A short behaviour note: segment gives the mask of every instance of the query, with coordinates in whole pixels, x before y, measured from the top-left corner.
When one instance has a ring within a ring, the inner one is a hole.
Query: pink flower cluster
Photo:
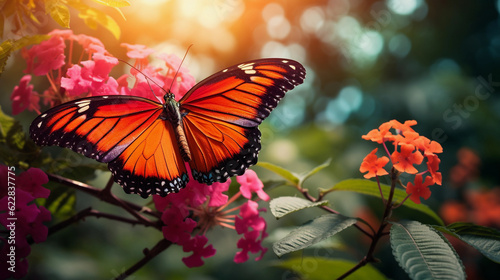
[[[172,86],[171,91],[178,97],[184,95],[195,83],[194,77],[190,75],[187,69],[181,68],[174,84],[172,83],[175,73],[180,66],[180,59],[174,55],[158,54],[157,58],[164,61],[167,70],[152,66],[149,62],[149,57],[155,51],[142,45],[121,44],[127,49],[127,56],[135,61],[134,66],[155,82],[148,81],[144,75],[134,69],[131,70],[131,75],[135,78],[135,82],[132,88],[128,87],[128,79],[130,75],[124,75],[116,79],[109,75],[113,67],[118,64],[119,60],[111,55],[105,48],[102,42],[95,38],[82,34],[76,35],[70,30],[54,30],[48,34],[51,38],[22,52],[23,56],[27,63],[26,74],[21,80],[19,85],[14,88],[11,97],[14,115],[18,114],[25,110],[40,112],[40,101],[51,107],[75,99],[89,96],[112,95],[130,95],[139,96],[163,102],[164,89]],[[34,85],[30,85],[32,75],[39,76],[44,76],[48,79],[50,86],[40,94],[32,90]]]
[[[48,182],[48,177],[43,171],[37,168],[31,168],[17,176],[13,176],[13,170],[4,165],[0,165],[0,222],[7,230],[7,235],[1,237],[0,260],[2,271],[0,279],[6,279],[12,277],[18,279],[22,278],[27,273],[28,265],[27,256],[32,252],[26,237],[30,236],[35,243],[43,242],[47,239],[48,229],[43,223],[51,220],[51,214],[45,207],[37,205],[34,201],[37,198],[47,198],[51,192],[42,185]],[[14,271],[7,269],[13,266],[15,267]]]
[[[258,198],[266,201],[270,198],[263,190],[263,184],[253,170],[247,170],[245,174],[237,177],[237,181],[240,185],[240,191],[230,198],[223,193],[229,189],[230,179],[223,183],[215,183],[211,186],[199,183],[192,178],[186,187],[178,193],[170,194],[166,197],[154,196],[154,202],[157,209],[162,212],[163,234],[166,239],[183,247],[184,252],[192,252],[191,256],[182,258],[187,267],[197,267],[203,265],[203,259],[215,255],[216,251],[211,244],[207,245],[208,239],[205,235],[208,230],[216,226],[220,226],[236,230],[237,234],[242,235],[236,246],[242,251],[237,252],[234,258],[235,263],[241,263],[249,260],[249,253],[260,254],[255,260],[260,260],[267,249],[261,246],[263,239],[267,236],[265,219],[259,215],[265,208],[258,208],[258,203],[251,199],[254,192]],[[248,200],[241,205],[228,209],[227,208],[241,196]]]

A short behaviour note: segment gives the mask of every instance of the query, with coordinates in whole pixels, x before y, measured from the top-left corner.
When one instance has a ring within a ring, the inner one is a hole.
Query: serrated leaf
[[[14,42],[11,40],[6,40],[2,42],[0,46],[0,73],[3,73],[7,61],[14,49]]]
[[[278,219],[288,214],[304,209],[312,207],[320,206],[328,204],[328,201],[312,202],[306,199],[301,198],[297,197],[291,197],[287,196],[285,197],[281,197],[271,200],[269,206],[272,214]]]
[[[445,227],[441,226],[435,226],[436,229],[440,231],[451,235],[459,239],[473,247],[482,253],[487,258],[495,262],[500,263],[500,231],[490,228],[477,225],[470,223],[454,223]]]
[[[273,252],[279,257],[287,253],[288,253],[306,248],[333,235],[356,223],[357,219],[343,216],[338,214],[327,214],[318,217],[302,225],[290,232],[287,236],[273,244]]]
[[[380,198],[380,193],[378,187],[377,182],[372,181],[363,179],[348,179],[338,183],[333,187],[326,191],[350,191],[368,195]],[[444,225],[444,223],[440,217],[432,210],[426,205],[422,204],[417,204],[412,201],[408,199],[403,205],[404,206],[421,212],[433,218],[437,222],[441,225]],[[401,202],[407,195],[405,191],[396,188],[394,193],[393,200],[395,202]],[[383,184],[381,184],[382,191],[386,199],[389,196],[390,186]]]
[[[466,279],[464,268],[457,254],[453,248],[443,236],[430,226],[422,224],[416,221],[408,221],[400,223],[393,223],[390,232],[390,241],[393,254],[400,265],[408,274],[410,278],[418,280],[423,279]]]
[[[333,259],[315,256],[317,257],[306,257],[292,258],[276,264],[275,266],[294,271],[296,273],[303,277],[299,279],[320,280],[326,280],[337,279],[357,264],[355,262],[339,259]],[[353,272],[347,279],[350,280],[363,280],[367,279],[374,280],[383,280],[387,278],[373,266],[368,264]],[[283,279],[296,279],[291,277]]]
[[[266,162],[258,162],[257,165],[258,166],[265,168],[279,175],[294,185],[296,185],[299,183],[299,179],[297,175],[283,168],[273,164]]]
[[[48,13],[61,27],[68,28],[70,27],[70,13],[68,8],[64,3],[64,1],[58,0],[45,0],[45,9],[46,13]]]
[[[310,171],[305,174],[300,176],[300,179],[301,183],[303,182],[313,175],[327,167],[331,164],[331,158],[329,159],[320,165],[316,167]]]

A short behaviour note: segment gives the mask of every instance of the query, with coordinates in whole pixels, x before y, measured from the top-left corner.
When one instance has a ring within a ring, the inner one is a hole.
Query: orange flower
[[[362,173],[369,172],[363,176],[366,178],[371,178],[377,176],[387,175],[388,173],[384,168],[385,165],[389,162],[389,158],[385,156],[378,158],[375,153],[377,152],[378,148],[375,148],[373,151],[364,158],[360,168],[360,172]]]
[[[421,164],[424,158],[422,154],[417,150],[415,150],[415,146],[408,144],[401,144],[401,152],[396,151],[395,150],[391,156],[393,162],[394,168],[401,172],[405,172],[410,174],[414,174],[419,171],[412,165],[415,164]]]
[[[442,147],[438,142],[434,141],[432,141],[426,137],[422,136],[419,137],[419,138],[415,140],[415,144],[418,149],[424,152],[424,155],[429,156],[427,155],[432,155],[438,153],[442,153],[443,151]]]
[[[415,145],[416,141],[420,136],[417,132],[408,130],[402,132],[402,134],[403,135],[399,134],[394,137],[394,146],[405,144],[408,144]]]
[[[417,124],[417,121],[413,120],[408,120],[403,123],[405,124],[403,124],[396,120],[391,120],[389,122],[393,128],[402,132],[409,131],[414,132],[414,130],[410,127]]]
[[[425,182],[422,183],[423,179],[422,180],[422,175],[416,175],[414,185],[410,182],[407,184],[406,193],[411,195],[410,198],[414,203],[418,204],[422,203],[420,201],[420,197],[424,197],[422,198],[427,199],[431,196],[431,192],[428,187],[428,186],[433,184],[433,179],[429,176],[426,177]]]
[[[367,135],[363,135],[362,138],[366,140],[370,140],[377,143],[381,144],[386,141],[390,139],[392,139],[393,136],[391,132],[389,132],[391,125],[389,122],[387,122],[380,125],[379,129],[374,129],[370,131]]]
[[[442,183],[442,174],[439,172],[436,171],[439,169],[439,164],[441,160],[436,155],[432,154],[432,155],[427,156],[427,162],[428,170],[432,177],[432,178],[436,184],[441,185]]]

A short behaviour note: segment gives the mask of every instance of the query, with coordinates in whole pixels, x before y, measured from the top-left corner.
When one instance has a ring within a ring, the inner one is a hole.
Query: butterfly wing
[[[171,123],[162,117],[163,105],[144,98],[127,96],[100,96],[81,99],[62,104],[49,110],[35,119],[30,127],[30,134],[35,143],[42,145],[55,145],[71,149],[95,160],[106,163],[113,174],[114,180],[121,185],[127,193],[137,193],[144,197],[154,194],[159,194],[163,196],[171,192],[176,192],[186,185],[188,178],[184,163],[181,158]]]
[[[183,116],[183,124],[188,144],[192,154],[192,159],[189,164],[194,178],[200,182],[210,184],[214,182],[223,182],[229,177],[243,174],[246,169],[257,162],[257,156],[260,149],[260,132],[257,126],[267,117],[287,91],[302,83],[305,77],[305,69],[301,64],[293,60],[281,59],[260,59],[233,66],[223,70],[207,78],[196,85],[180,100],[181,112]]]

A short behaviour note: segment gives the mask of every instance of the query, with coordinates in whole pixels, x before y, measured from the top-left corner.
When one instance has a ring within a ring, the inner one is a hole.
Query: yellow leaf
[[[98,3],[104,5],[111,7],[121,7],[130,6],[130,3],[126,0],[93,0],[93,1]]]
[[[97,24],[101,25],[112,33],[116,39],[119,39],[121,32],[119,26],[114,19],[105,13],[96,9],[90,7],[84,4],[77,1],[68,1],[69,5],[76,9],[80,12],[78,16],[83,19],[86,25],[93,29],[97,29]]]
[[[8,58],[13,50],[14,44],[15,43],[11,40],[6,40],[0,44],[0,75],[3,71],[5,66],[8,59]]]
[[[64,6],[64,2],[59,0],[46,0],[45,3],[45,11],[61,26],[67,28],[69,28],[70,20],[70,14],[69,10],[65,4]]]

